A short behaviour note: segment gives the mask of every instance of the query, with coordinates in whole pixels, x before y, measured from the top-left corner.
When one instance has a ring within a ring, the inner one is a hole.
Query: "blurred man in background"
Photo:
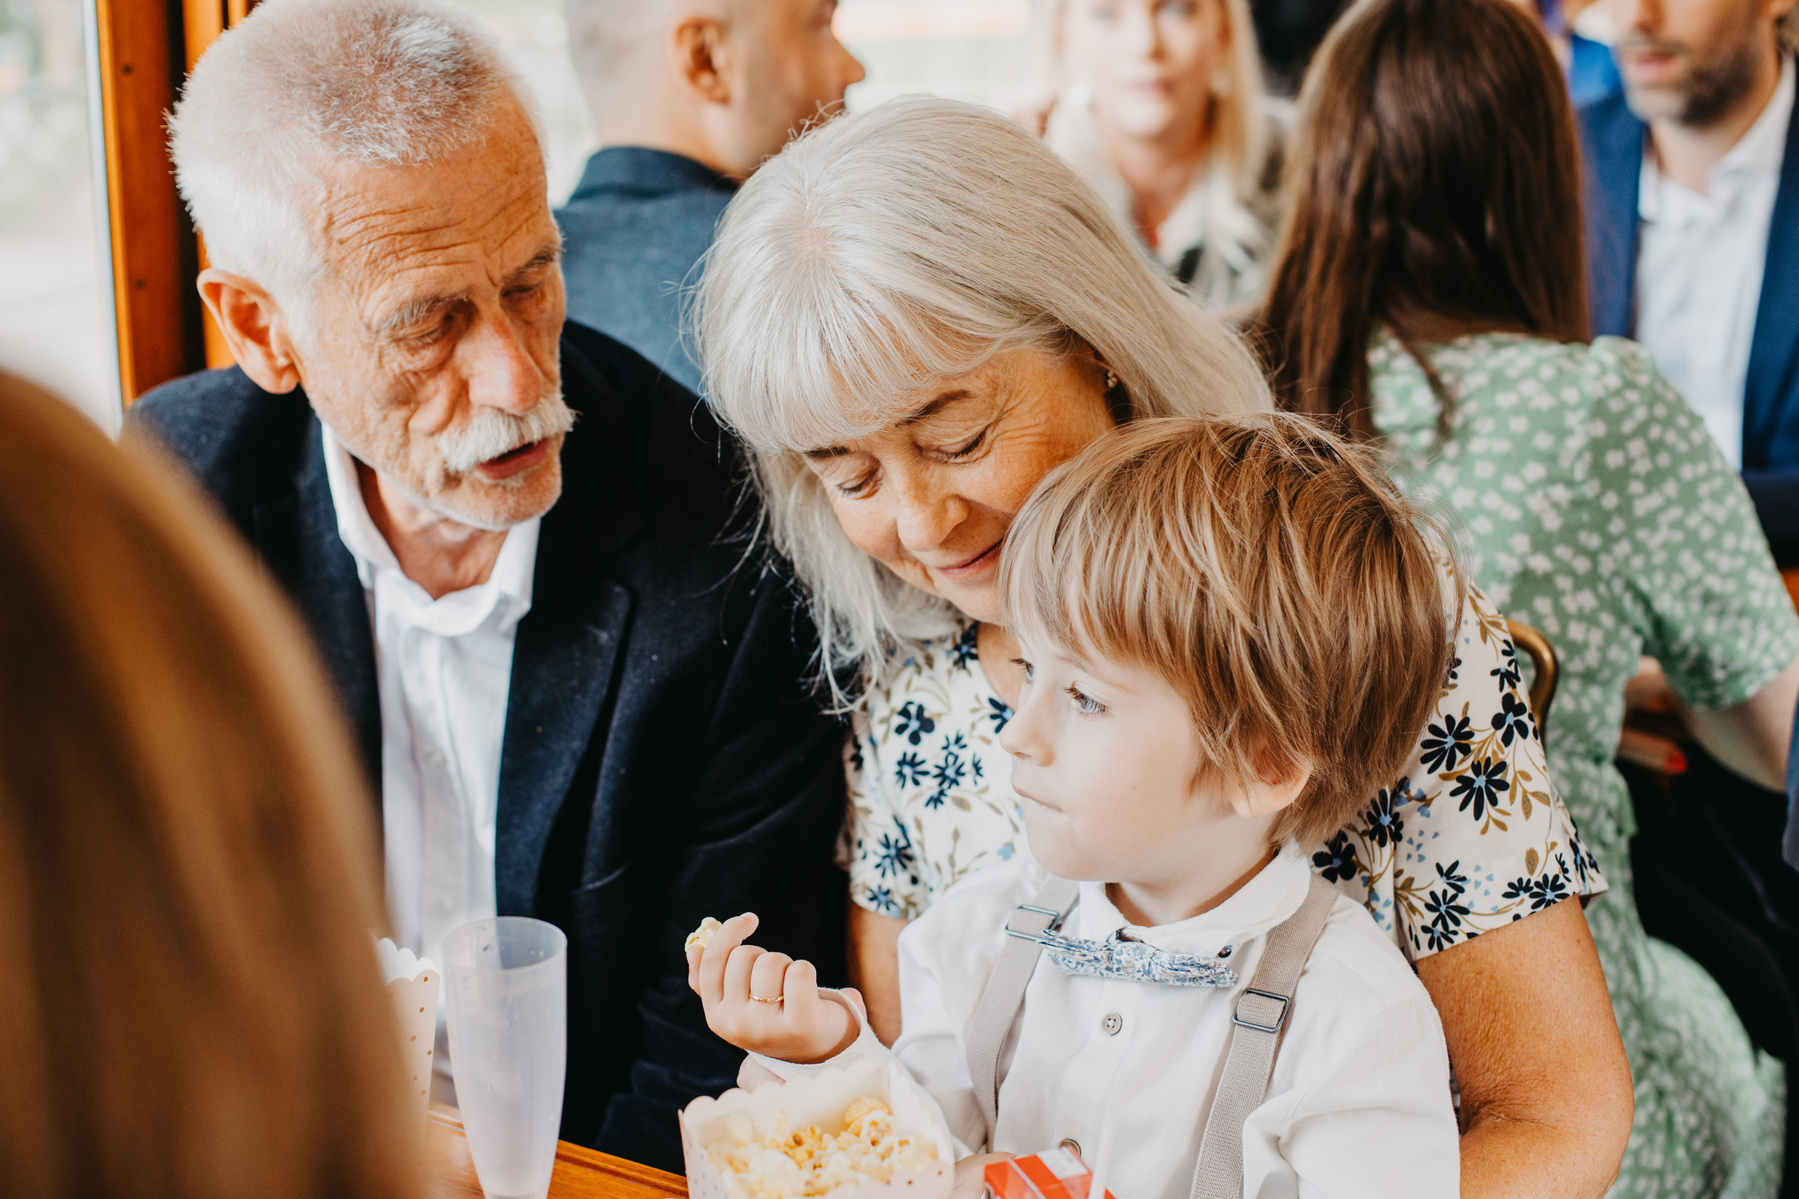
[[[837,0],[569,0],[573,60],[589,97],[602,146],[558,217],[563,233],[569,317],[621,340],[690,390],[699,391],[699,371],[681,339],[682,290],[711,241],[715,224],[738,185],[805,126],[838,110],[847,87],[865,76],[861,64],[837,41],[832,28]]]
[[[1799,560],[1799,124],[1793,121],[1795,74],[1793,47],[1799,35],[1795,0],[1609,0],[1624,89],[1580,110],[1584,148],[1596,190],[1587,204],[1593,332],[1633,337],[1653,351],[1657,364],[1699,412],[1727,460],[1743,471],[1765,530],[1782,565]]]

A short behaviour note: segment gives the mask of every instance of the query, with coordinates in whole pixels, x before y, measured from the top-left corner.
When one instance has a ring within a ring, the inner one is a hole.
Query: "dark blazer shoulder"
[[[604,405],[610,412],[593,414],[602,419],[622,419],[629,427],[640,452],[653,462],[669,456],[703,469],[712,469],[724,477],[735,478],[738,467],[737,442],[723,430],[709,406],[693,392],[625,343],[577,322],[568,321],[563,332],[565,391],[577,409],[582,399]],[[660,490],[655,480],[646,480],[650,492]]]
[[[262,390],[239,368],[208,370],[165,383],[140,398],[127,413],[126,437],[148,436],[173,455],[193,474],[201,486],[234,517],[243,518],[259,504],[292,490],[302,470],[313,419],[310,403],[300,390],[280,395]]]

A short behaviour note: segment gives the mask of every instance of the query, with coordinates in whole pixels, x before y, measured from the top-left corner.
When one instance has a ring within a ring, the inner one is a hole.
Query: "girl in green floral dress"
[[[1799,627],[1740,479],[1720,456],[1700,420],[1633,342],[1588,338],[1579,226],[1578,163],[1571,115],[1555,62],[1539,33],[1495,0],[1449,6],[1429,0],[1376,0],[1335,30],[1307,82],[1293,173],[1292,207],[1264,320],[1265,350],[1284,405],[1333,419],[1381,448],[1403,490],[1454,510],[1465,530],[1470,573],[1503,612],[1541,628],[1561,655],[1561,684],[1545,736],[1551,773],[1613,889],[1587,910],[1636,1080],[1636,1121],[1614,1196],[1773,1196],[1780,1178],[1784,1116],[1782,1064],[1755,1050],[1721,990],[1689,957],[1645,935],[1634,906],[1627,840],[1635,829],[1626,784],[1612,763],[1624,716],[1624,687],[1645,652],[1659,659],[1674,690],[1694,709],[1780,709],[1791,727]],[[1469,11],[1485,9],[1479,62],[1467,55]]]

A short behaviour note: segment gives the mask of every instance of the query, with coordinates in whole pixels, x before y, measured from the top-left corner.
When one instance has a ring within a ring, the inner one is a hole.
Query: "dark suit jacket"
[[[1799,562],[1799,121],[1797,117],[1789,127],[1778,193],[1772,217],[1764,274],[1745,386],[1742,459],[1745,480],[1777,559],[1785,566]],[[1594,335],[1633,336],[1636,304],[1634,286],[1638,241],[1638,189],[1647,128],[1629,109],[1621,92],[1615,92],[1578,110],[1587,177],[1586,232]]]
[[[697,282],[696,265],[711,244],[716,225],[737,187],[736,182],[689,158],[657,150],[625,146],[604,148],[592,156],[575,191],[556,216],[564,237],[563,271],[567,290],[569,317],[625,343],[690,390],[699,391],[699,370],[682,336],[686,288]]]
[[[845,809],[840,730],[804,684],[813,638],[785,577],[723,534],[741,525],[738,451],[696,400],[622,345],[571,323],[562,337],[564,395],[581,416],[563,447],[564,495],[542,519],[531,610],[518,626],[499,781],[496,878],[499,914],[536,916],[563,927],[570,940],[569,1055],[563,1137],[648,1163],[680,1170],[676,1106],[731,1086],[742,1055],[711,1034],[685,981],[684,937],[704,916],[759,912],[758,943],[819,962],[824,974],[840,977],[845,882],[831,859]],[[236,368],[196,374],[154,390],[130,410],[129,435],[152,435],[182,459],[301,609],[358,737],[369,779],[381,780],[381,728],[370,618],[352,557],[341,542],[326,476],[320,427],[304,394],[269,395]]]

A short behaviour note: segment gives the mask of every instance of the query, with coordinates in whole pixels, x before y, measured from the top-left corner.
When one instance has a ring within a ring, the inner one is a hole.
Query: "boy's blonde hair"
[[[1205,764],[1242,779],[1309,766],[1312,776],[1300,799],[1280,815],[1271,831],[1274,842],[1318,843],[1349,821],[1380,787],[1392,784],[1446,680],[1451,661],[1452,597],[1462,591],[1460,574],[1435,523],[1402,500],[1371,457],[1306,417],[1269,415],[1141,420],[1106,435],[1041,483],[1014,522],[1003,552],[1000,583],[1008,626],[1075,656],[1132,662],[1156,671],[1190,706]]]

